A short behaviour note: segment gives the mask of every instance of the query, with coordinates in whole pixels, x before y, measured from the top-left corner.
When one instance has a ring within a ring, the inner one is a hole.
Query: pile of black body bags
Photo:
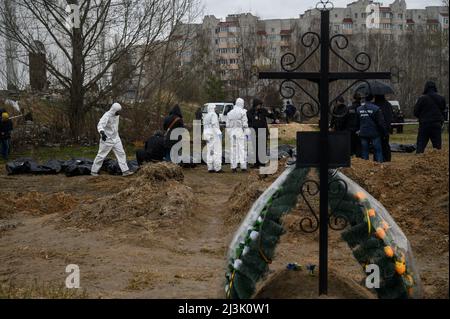
[[[29,174],[40,175],[46,175],[63,173],[69,177],[75,176],[90,175],[93,160],[81,158],[76,158],[64,161],[65,160],[50,160],[40,165],[36,160],[29,158],[20,158],[6,164],[6,170],[9,175]],[[118,164],[117,160],[109,159],[105,159],[101,170],[113,175],[121,175],[122,173]],[[130,170],[134,172],[138,170],[139,166],[136,160],[132,160],[127,162]]]

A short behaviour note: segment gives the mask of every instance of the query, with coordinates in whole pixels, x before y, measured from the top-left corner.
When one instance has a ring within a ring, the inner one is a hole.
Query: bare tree
[[[82,128],[85,115],[99,100],[105,98],[113,89],[113,85],[108,81],[113,65],[123,58],[135,45],[145,45],[144,54],[139,55],[132,68],[126,72],[134,72],[156,44],[161,42],[169,35],[171,26],[185,18],[195,0],[68,0],[9,0],[15,7],[14,17],[4,6],[0,6],[0,33],[13,39],[27,52],[37,53],[36,40],[42,42],[48,49],[49,55],[46,61],[47,70],[63,90],[67,92],[70,100],[68,111],[71,131],[74,137],[79,136]],[[71,9],[68,14],[67,8]]]

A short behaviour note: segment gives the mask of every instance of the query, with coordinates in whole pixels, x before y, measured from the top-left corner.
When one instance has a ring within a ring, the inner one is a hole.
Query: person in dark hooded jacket
[[[358,93],[354,93],[353,100],[351,106],[349,106],[347,114],[345,118],[345,126],[348,131],[350,131],[351,137],[351,154],[361,158],[361,144],[360,139],[357,133],[359,130],[359,116],[357,110],[361,105],[362,96]]]
[[[414,116],[419,119],[419,130],[417,140],[417,154],[423,153],[430,139],[434,149],[442,149],[442,128],[445,118],[446,103],[445,98],[438,94],[437,88],[435,83],[431,81],[427,81],[423,94],[418,100],[414,109]]]
[[[268,128],[267,118],[275,119],[274,113],[270,113],[263,107],[263,103],[260,99],[255,98],[253,102],[253,107],[247,112],[248,124],[249,128],[254,129],[256,136],[255,142],[256,144],[254,149],[256,154],[256,161],[254,167],[257,168],[264,164],[258,153],[259,151],[259,147],[260,139],[266,138],[266,143],[267,141],[269,131]],[[262,133],[257,129],[265,129]]]
[[[183,116],[182,115],[181,110],[178,104],[172,108],[167,117],[165,117],[163,124],[163,128],[165,136],[165,147],[166,151],[165,160],[167,161],[171,161],[170,154],[171,148],[181,139],[181,135],[178,140],[171,140],[170,137],[172,131],[177,128],[184,128]]]
[[[383,162],[390,162],[391,160],[390,138],[389,134],[391,131],[391,127],[393,116],[393,108],[391,104],[387,101],[384,95],[376,95],[375,98],[374,104],[379,107],[382,114],[383,114],[385,129],[388,133],[381,138],[381,142],[383,153]]]
[[[136,158],[140,166],[145,162],[156,161],[163,161],[165,154],[166,154],[165,149],[165,144],[164,133],[161,131],[157,131],[145,142],[145,149],[136,151]]]
[[[348,108],[345,104],[345,100],[342,96],[337,99],[335,108],[333,110],[331,115],[331,119],[330,128],[337,132],[342,131],[347,131],[346,122],[348,112]]]

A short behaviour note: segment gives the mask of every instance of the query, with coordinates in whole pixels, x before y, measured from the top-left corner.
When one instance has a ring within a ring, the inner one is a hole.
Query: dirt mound
[[[246,180],[236,185],[231,194],[228,200],[229,213],[225,223],[229,226],[233,226],[240,223],[254,203],[267,188],[267,187],[271,185],[285,169],[286,164],[286,160],[280,160],[278,171],[272,175],[260,175],[258,170],[251,170]]]
[[[158,163],[156,164],[148,164],[141,169],[135,178],[131,179],[129,184],[125,189],[115,194],[91,200],[81,205],[75,210],[67,214],[63,218],[63,223],[71,225],[93,229],[102,226],[110,225],[124,221],[128,221],[134,224],[142,225],[145,229],[148,221],[153,226],[159,226],[165,223],[171,223],[180,221],[182,217],[188,214],[194,202],[194,195],[192,189],[182,183],[184,178],[182,170],[179,166],[169,163]]]
[[[65,213],[75,208],[79,203],[81,199],[63,192],[55,193],[25,192],[27,193],[1,192],[0,196],[2,199],[0,202],[0,218],[6,218],[15,213],[29,213],[35,215],[40,215],[58,213]]]
[[[318,293],[318,272],[311,276],[306,270],[294,271],[285,269],[276,272],[266,279],[261,285],[255,296],[255,299],[317,299]],[[335,270],[329,268],[329,284],[328,295],[323,298],[332,299],[375,299],[374,295],[358,283],[347,277],[341,275]]]
[[[407,234],[425,236],[434,242],[431,248],[424,242],[426,249],[438,254],[448,250],[448,193],[449,189],[448,182],[449,174],[448,169],[449,161],[447,152],[441,151],[431,151],[425,154],[403,158],[394,158],[394,162],[382,164],[356,159],[352,161],[352,167],[344,170],[345,174],[349,176],[381,202],[393,216],[396,221]]]
[[[146,165],[141,168],[139,172],[139,176],[137,180],[137,184],[145,184],[149,182],[163,182],[171,180],[183,182],[184,178],[183,171],[181,167],[167,162],[161,162],[159,163]]]
[[[291,124],[273,124],[268,126],[271,128],[277,128],[278,130],[278,134],[280,139],[289,141],[296,140],[297,132],[312,131],[317,131],[318,127],[313,125],[307,124],[293,123],[289,123]]]
[[[426,298],[448,298],[448,282],[449,278],[448,265],[449,237],[448,231],[449,219],[449,174],[448,169],[449,163],[448,150],[430,151],[421,155],[415,155],[395,156],[392,163],[381,164],[355,159],[352,163],[352,168],[345,169],[344,173],[353,179],[382,203],[393,217],[410,241],[418,263]]]

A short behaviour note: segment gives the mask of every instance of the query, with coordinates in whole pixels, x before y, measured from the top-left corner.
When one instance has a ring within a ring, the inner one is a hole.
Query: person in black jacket
[[[183,116],[182,115],[181,110],[178,104],[172,108],[167,117],[165,117],[163,124],[163,128],[165,136],[165,161],[171,161],[170,151],[173,146],[181,139],[181,135],[178,140],[171,140],[170,137],[172,131],[177,128],[184,128]]]
[[[0,140],[2,156],[4,160],[8,160],[8,159],[10,152],[11,131],[13,130],[13,124],[7,112],[3,112],[2,114],[1,112],[0,129]]]
[[[273,114],[268,112],[263,106],[263,102],[259,99],[255,98],[253,102],[253,107],[247,112],[248,124],[249,128],[254,128],[256,136],[255,142],[256,144],[254,148],[256,155],[256,160],[254,168],[257,168],[263,165],[262,158],[260,158],[259,151],[259,145],[261,139],[265,138],[267,143],[268,131],[268,127],[267,118],[276,118]],[[265,129],[260,131],[257,129]]]
[[[357,157],[361,157],[361,142],[359,137],[357,133],[360,129],[359,126],[357,109],[361,106],[361,101],[362,97],[359,93],[355,93],[353,97],[353,101],[351,105],[348,109],[347,114],[345,118],[345,126],[348,131],[350,131],[351,139],[351,155],[356,155]]]
[[[384,123],[384,118],[380,109],[378,106],[372,103],[373,99],[373,95],[368,95],[366,98],[365,104],[357,108],[359,128],[360,127],[358,134],[361,140],[362,159],[369,160],[369,145],[372,144],[374,148],[374,157],[376,162],[383,162],[383,156],[381,142],[381,138],[387,135],[386,127]]]
[[[434,149],[442,149],[442,126],[444,122],[446,103],[445,98],[438,94],[436,84],[431,81],[427,81],[423,94],[418,100],[414,109],[414,116],[419,119],[419,130],[417,140],[417,154],[423,153],[430,139]]]
[[[153,136],[152,136],[146,141],[145,146],[143,150],[138,150],[136,153],[136,158],[140,166],[145,162],[156,161],[163,161],[165,154],[165,144],[164,133],[161,131],[156,131]]]
[[[374,103],[380,108],[382,114],[383,114],[385,130],[389,133],[383,137],[382,137],[381,141],[383,153],[383,158],[384,162],[391,162],[391,152],[389,138],[389,134],[391,131],[391,127],[393,116],[393,110],[392,106],[386,99],[384,95],[376,95]]]
[[[343,131],[347,130],[346,123],[346,118],[348,110],[347,106],[345,105],[345,101],[343,97],[341,95],[336,102],[336,106],[333,110],[331,119],[330,128],[337,132],[339,131]]]
[[[293,106],[289,100],[286,105],[285,114],[286,112],[286,123],[289,124],[291,120],[293,120],[294,117],[297,111],[296,107],[294,105]]]

